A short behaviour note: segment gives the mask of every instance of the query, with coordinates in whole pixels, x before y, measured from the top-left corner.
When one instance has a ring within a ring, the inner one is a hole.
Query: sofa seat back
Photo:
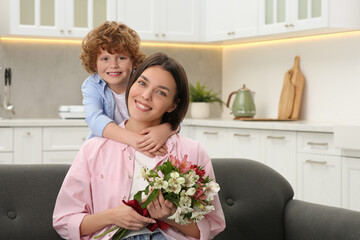
[[[242,159],[212,159],[216,180],[220,185],[220,190],[219,195],[226,220],[226,229],[214,238],[218,240],[223,239],[260,240],[280,240],[284,239],[284,209],[287,202],[293,198],[293,190],[289,183],[278,173],[269,167],[261,163],[255,161]]]
[[[65,176],[69,168],[69,165],[42,165],[0,165],[0,172],[0,239],[6,239],[17,240],[30,239],[43,240],[61,239],[52,226],[52,215],[58,193]]]

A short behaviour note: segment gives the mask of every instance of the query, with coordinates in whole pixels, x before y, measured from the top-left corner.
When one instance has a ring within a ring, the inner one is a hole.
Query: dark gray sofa
[[[227,223],[227,229],[214,239],[273,240],[360,240],[360,212],[352,211],[309,203],[293,199],[293,189],[283,177],[269,167],[255,161],[239,159],[214,159],[213,163],[217,182],[221,185],[220,196]],[[57,194],[68,169],[69,165],[0,165],[0,239],[30,239],[42,240],[61,239],[52,228],[52,213]]]

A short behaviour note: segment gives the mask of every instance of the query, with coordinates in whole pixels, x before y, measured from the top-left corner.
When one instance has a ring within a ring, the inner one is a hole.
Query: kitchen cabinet
[[[212,158],[244,158],[253,160],[260,161],[260,151],[259,153],[260,138],[259,131],[257,130],[242,129],[228,128],[204,127],[195,127],[195,139],[200,142],[208,152],[209,156]]]
[[[293,188],[296,194],[296,132],[288,131],[270,131],[262,130],[261,133],[261,161],[278,172],[287,179]]]
[[[89,133],[88,127],[81,127],[83,128],[75,127],[47,127],[43,129],[43,163],[72,163],[76,156],[79,150],[85,141]]]
[[[0,128],[0,164],[9,164],[13,162],[13,153],[12,155],[13,149],[13,129],[11,128]]]
[[[0,127],[0,164],[39,164],[44,163],[61,164],[71,164],[75,158],[79,150],[89,135],[89,130],[87,126],[67,126],[65,121],[65,126],[56,126],[18,127]],[[60,119],[58,122],[62,123]]]
[[[341,199],[341,150],[333,146],[333,133],[311,133],[299,132],[297,136],[297,188],[298,198],[306,201],[333,206],[340,207],[342,206]]]
[[[205,4],[206,8],[206,19],[205,23],[206,27],[205,38],[207,42],[215,41],[219,41],[235,39],[239,38],[252,37],[257,35],[258,27],[258,1],[250,0],[233,0],[225,1],[211,0],[207,0]]]
[[[227,130],[226,128],[208,127],[196,127],[195,132],[195,138],[207,151],[211,159],[212,158],[227,158],[228,156],[228,137]]]
[[[320,33],[346,30],[360,28],[358,10],[360,6],[359,1],[353,0],[340,1],[328,0],[260,0],[259,17],[259,35],[266,35],[282,33],[287,33],[298,32],[317,29],[318,31],[309,33]]]
[[[345,208],[357,211],[360,211],[360,158],[347,157],[343,157],[342,160],[342,206]]]
[[[115,0],[7,0],[8,2],[10,11],[7,17],[9,22],[8,32],[4,35],[27,35],[36,36],[59,37],[83,38],[91,29],[107,20],[115,20],[116,9],[114,8],[115,4]]]
[[[260,161],[260,153],[259,149],[260,143],[260,130],[244,129],[228,128],[228,134],[229,142],[228,142],[226,151],[229,155],[227,156],[230,158],[240,158],[249,159],[257,161]]]
[[[200,1],[196,0],[174,0],[170,1],[166,0],[117,0],[117,20],[123,22],[136,31],[142,40],[159,41],[173,41],[196,42],[200,40]]]
[[[18,128],[14,128],[14,164],[33,164],[42,162],[42,131],[41,127],[22,127]]]
[[[328,155],[312,154],[298,153],[297,156],[297,177],[298,181],[297,192],[297,198],[305,201],[337,207],[341,207],[341,157]]]

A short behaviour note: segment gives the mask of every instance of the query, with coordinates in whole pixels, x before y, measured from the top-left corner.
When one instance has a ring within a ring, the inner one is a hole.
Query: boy
[[[168,122],[159,126],[146,129],[139,134],[128,131],[118,126],[123,121],[129,117],[125,101],[125,93],[129,78],[133,70],[144,60],[145,56],[139,49],[140,45],[140,38],[136,32],[124,24],[114,22],[106,22],[89,32],[87,36],[83,39],[80,58],[85,69],[92,75],[87,78],[82,85],[83,101],[87,123],[91,131],[89,138],[96,136],[108,138],[118,142],[127,144],[144,153],[149,156],[160,155],[165,155],[167,150],[164,144],[168,137],[177,132],[171,130],[171,126]]]

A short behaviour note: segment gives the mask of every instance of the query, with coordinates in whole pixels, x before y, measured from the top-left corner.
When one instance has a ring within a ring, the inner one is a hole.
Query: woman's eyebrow
[[[158,86],[156,87],[158,87],[169,92],[170,92],[170,89],[167,87],[160,85]],[[139,76],[145,80],[145,81],[149,83],[150,82],[148,78],[145,76],[143,75]]]

